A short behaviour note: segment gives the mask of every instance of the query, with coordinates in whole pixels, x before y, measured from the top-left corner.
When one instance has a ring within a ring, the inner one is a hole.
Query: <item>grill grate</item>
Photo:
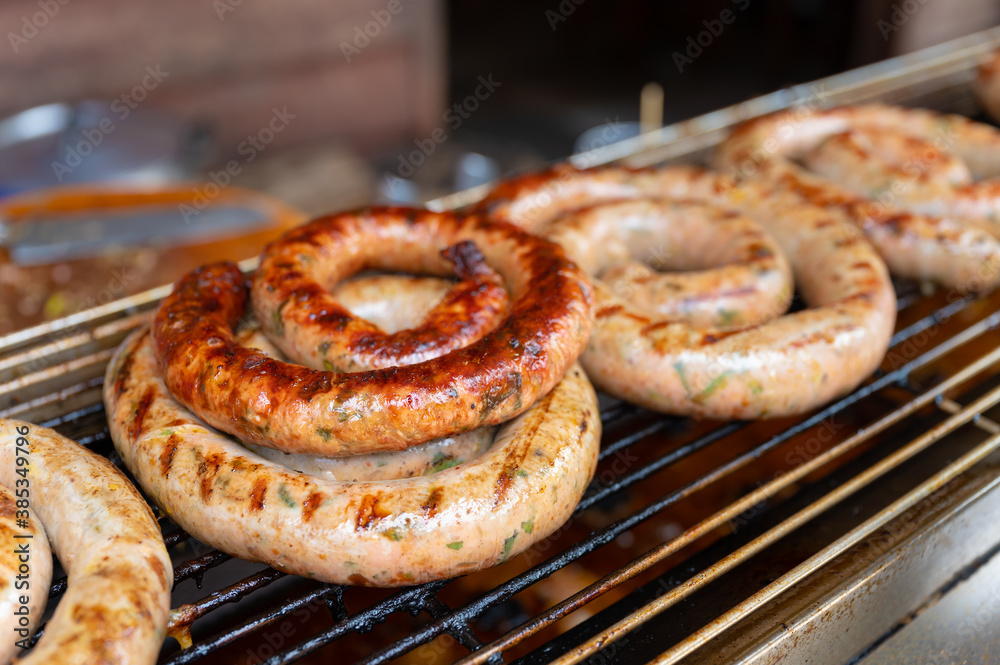
[[[566,531],[538,551],[517,568],[503,567],[458,580],[380,592],[309,582],[260,566],[240,564],[224,553],[204,547],[166,519],[160,521],[175,564],[175,583],[189,598],[174,612],[172,635],[186,641],[191,627],[198,633],[191,647],[165,646],[162,661],[171,664],[225,662],[309,663],[311,654],[350,643],[360,663],[384,663],[419,653],[423,661],[493,663],[519,657],[528,662],[574,663],[587,659],[673,606],[691,600],[702,590],[838,504],[936,447],[953,446],[957,451],[949,463],[919,478],[885,506],[845,527],[836,539],[781,570],[752,594],[732,600],[717,620],[691,627],[686,637],[658,646],[658,662],[676,664],[986,458],[1000,446],[1000,425],[987,414],[1000,403],[1000,349],[990,338],[1000,323],[1000,295],[978,300],[941,293],[925,297],[914,284],[899,284],[899,328],[882,371],[857,390],[807,417],[774,423],[700,423],[655,415],[626,404],[608,402],[601,412],[605,430],[598,478],[586,493]],[[109,440],[100,395],[104,365],[123,336],[147,318],[165,289],[157,290],[0,339],[0,415],[27,419],[56,429],[121,464]],[[828,79],[821,85],[830,104],[879,98],[970,111],[967,83],[976,57],[999,41],[1000,33],[987,32],[911,56]],[[720,138],[726,128],[744,118],[805,100],[810,88],[801,86],[664,129],[659,135],[578,157],[582,166],[620,158],[639,164],[696,156]],[[820,497],[730,547],[726,537],[809,487],[821,487]],[[667,570],[678,575],[651,599],[620,618],[600,611]],[[591,575],[568,587],[557,587],[532,611],[495,619],[533,592],[586,562]],[[831,423],[838,423],[826,440],[792,464],[768,466],[768,460],[812,440]],[[714,543],[728,549],[701,570],[675,567],[691,554]],[[824,486],[832,472],[863,454],[881,456],[832,488]],[[652,545],[633,552],[620,543],[681,520],[684,531],[658,534]],[[58,600],[67,585],[64,577],[54,582],[49,597]],[[438,201],[438,208],[467,203],[460,194]],[[289,618],[296,615],[305,629],[286,635]],[[638,460],[617,471],[613,464],[625,455]],[[958,435],[975,440],[956,444]],[[567,619],[581,624],[570,631]]]

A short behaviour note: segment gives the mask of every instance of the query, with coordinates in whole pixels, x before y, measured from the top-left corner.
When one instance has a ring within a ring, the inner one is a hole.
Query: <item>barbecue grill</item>
[[[602,397],[603,443],[597,475],[570,522],[548,539],[499,567],[459,579],[394,590],[373,590],[316,583],[232,558],[195,541],[164,516],[160,521],[175,567],[174,613],[162,663],[452,662],[479,663],[729,662],[762,663],[789,657],[793,662],[840,663],[873,657],[967,580],[985,570],[1000,547],[1000,530],[994,517],[1000,509],[1000,389],[1000,293],[979,299],[911,283],[898,283],[898,327],[881,370],[852,393],[807,416],[775,421],[717,423],[662,416]],[[619,161],[635,167],[672,161],[700,162],[737,122],[792,105],[834,105],[878,100],[977,115],[969,85],[980,57],[1000,44],[1000,31],[992,30],[847,73],[774,93],[573,158],[578,167]],[[100,393],[106,362],[127,333],[148,319],[168,286],[0,338],[0,413],[53,428],[121,464],[109,439]],[[484,192],[467,190],[430,203],[437,210],[470,203]],[[964,643],[939,645],[947,663]],[[49,597],[58,601],[66,582],[57,576]],[[969,635],[984,634],[980,617]]]

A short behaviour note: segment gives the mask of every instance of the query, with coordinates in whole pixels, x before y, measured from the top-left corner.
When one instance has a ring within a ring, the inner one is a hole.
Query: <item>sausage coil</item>
[[[743,123],[718,148],[714,161],[720,169],[748,182],[769,182],[776,191],[793,194],[810,203],[839,210],[861,229],[886,261],[891,271],[902,277],[931,280],[962,292],[987,292],[1000,282],[1000,185],[1000,130],[961,116],[881,105],[868,105],[819,110],[789,109]],[[814,165],[821,173],[813,174],[798,164],[797,159]],[[954,156],[965,168],[956,171]]]
[[[300,362],[309,360],[308,348],[319,354],[350,314],[332,304],[324,291],[339,279],[364,268],[447,274],[441,250],[472,240],[507,285],[510,295],[509,313],[500,325],[469,346],[416,364],[349,373],[336,373],[282,363],[235,344],[232,330],[246,312],[247,290],[236,266],[218,263],[184,277],[159,307],[152,331],[163,376],[173,395],[208,423],[247,441],[289,452],[333,456],[399,450],[452,434],[503,422],[521,413],[554,386],[583,349],[591,327],[591,288],[585,276],[557,246],[508,225],[471,217],[392,208],[321,218],[285,236],[266,251],[253,285],[255,312],[265,331],[288,356]]]
[[[473,460],[487,450],[495,439],[496,427],[483,427],[468,432],[444,437],[401,451],[339,457],[328,457],[287,453],[262,446],[244,444],[248,449],[266,459],[294,471],[332,480],[354,481],[398,479],[430,474]],[[406,328],[409,322],[422,320],[430,310],[448,294],[451,288],[444,279],[381,275],[359,278],[340,285],[333,293],[354,315],[360,315],[387,332]],[[237,331],[237,343],[241,346],[259,350],[273,358],[284,360],[280,351],[257,329],[248,327]]]
[[[501,426],[490,449],[474,460],[433,474],[399,480],[344,482],[293,472],[257,456],[232,439],[207,426],[172,398],[160,376],[149,329],[137,331],[124,342],[109,366],[104,391],[112,437],[125,462],[149,495],[193,536],[235,556],[267,564],[284,571],[333,583],[381,586],[409,585],[475,571],[504,561],[553,532],[570,516],[595,470],[600,434],[596,397],[584,373],[575,365],[552,390],[521,415]]]
[[[13,488],[16,484],[17,438],[26,438],[29,446],[31,503],[68,575],[68,586],[36,647],[20,663],[91,665],[97,663],[132,665],[156,662],[165,633],[170,609],[170,592],[173,580],[172,567],[156,520],[138,491],[109,461],[53,431],[14,420],[0,419],[0,484]],[[34,565],[42,566],[39,549],[31,559]]]
[[[722,330],[701,327],[640,309],[597,280],[595,326],[581,362],[596,385],[609,393],[654,410],[713,418],[773,418],[806,411],[854,388],[877,367],[887,350],[895,319],[895,296],[884,263],[859,233],[838,212],[816,207],[768,187],[736,186],[723,176],[691,168],[673,167],[651,172],[632,172],[610,168],[580,176],[626,182],[631,177],[656,182],[660,198],[691,203],[676,205],[635,201],[605,204],[559,217],[540,229],[548,238],[562,244],[570,256],[596,280],[615,255],[605,249],[629,241],[629,234],[665,225],[690,225],[710,237],[713,231],[700,225],[705,205],[749,215],[772,236],[790,262],[798,286],[810,308],[778,318],[788,303],[780,297],[764,309],[761,325],[740,330]],[[751,245],[764,246],[758,231]],[[684,205],[691,205],[692,215],[684,217]],[[753,227],[745,227],[740,234],[753,233]]]

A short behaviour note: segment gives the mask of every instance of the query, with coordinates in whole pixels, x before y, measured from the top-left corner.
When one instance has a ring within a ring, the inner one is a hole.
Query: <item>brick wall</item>
[[[4,28],[4,43],[0,45],[0,115],[46,102],[127,95],[145,82],[152,91],[137,90],[144,107],[162,109],[211,124],[224,159],[243,139],[265,127],[275,106],[297,116],[275,140],[284,147],[337,138],[359,149],[374,149],[430,131],[440,117],[445,99],[443,11],[440,0],[358,0],[326,2],[315,0],[174,0],[61,0],[0,2],[0,23]],[[350,63],[342,50],[344,43],[351,45]],[[355,37],[367,27],[372,37]],[[149,76],[159,66],[159,83]],[[373,10],[385,25],[375,23]]]

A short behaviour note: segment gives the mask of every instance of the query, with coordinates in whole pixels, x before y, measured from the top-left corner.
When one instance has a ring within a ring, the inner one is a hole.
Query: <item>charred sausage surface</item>
[[[348,373],[334,373],[283,363],[237,345],[232,330],[246,312],[248,294],[241,275],[233,264],[213,264],[183,278],[158,309],[152,332],[165,382],[177,399],[211,424],[246,441],[291,452],[332,456],[399,450],[440,437],[506,421],[525,410],[554,386],[583,349],[591,327],[592,292],[587,278],[556,244],[532,236],[510,225],[477,218],[399,209],[379,209],[319,219],[296,230],[268,249],[253,284],[257,318],[282,350],[295,360],[303,339],[317,349],[324,343],[303,330],[310,320],[335,328],[340,314],[326,320],[313,297],[340,278],[364,267],[430,273],[446,271],[440,250],[470,240],[481,250],[488,264],[505,280],[510,299],[509,312],[503,323],[474,344],[414,365]],[[308,256],[331,273],[326,280],[302,271]]]
[[[336,457],[288,453],[262,446],[244,444],[251,451],[288,469],[326,479],[347,481],[390,480],[430,474],[473,460],[487,450],[495,439],[496,427],[483,427],[468,432],[444,437],[400,451]],[[385,330],[403,329],[422,319],[451,290],[448,281],[436,278],[416,278],[392,275],[383,275],[359,278],[338,287],[334,294],[354,313],[365,312],[365,318]],[[276,359],[284,360],[283,354],[258,329],[249,327],[237,331],[237,342],[244,347],[257,349]]]
[[[573,366],[562,381],[524,413],[501,426],[492,447],[477,459],[430,475],[401,480],[340,482],[293,472],[253,454],[237,442],[208,427],[171,397],[159,374],[149,330],[138,330],[123,343],[108,368],[104,390],[112,437],[125,462],[149,495],[193,536],[235,556],[265,563],[284,571],[329,582],[381,586],[408,585],[470,572],[500,563],[553,532],[570,516],[595,470],[600,435],[600,420],[594,391],[579,366]]]

